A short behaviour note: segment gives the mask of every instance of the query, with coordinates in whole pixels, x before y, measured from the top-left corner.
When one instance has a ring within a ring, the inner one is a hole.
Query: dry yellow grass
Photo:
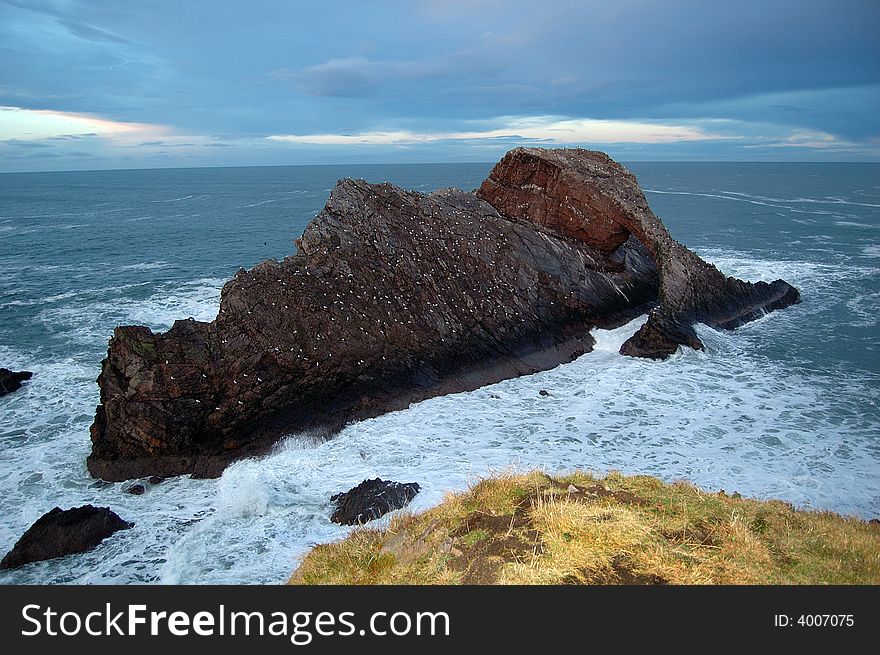
[[[481,481],[466,492],[448,496],[439,506],[419,514],[398,513],[385,529],[358,528],[342,541],[316,547],[307,555],[289,582],[296,584],[840,584],[880,584],[880,526],[826,512],[801,511],[782,501],[759,501],[719,493],[711,494],[685,483],[666,484],[647,476],[626,477],[614,472],[601,480],[580,472],[556,480],[535,471],[527,475],[502,474]]]

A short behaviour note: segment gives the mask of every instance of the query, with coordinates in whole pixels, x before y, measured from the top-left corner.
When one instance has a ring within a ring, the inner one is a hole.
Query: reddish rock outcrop
[[[750,283],[728,277],[671,237],[667,229],[651,210],[634,176],[604,153],[580,149],[557,149],[519,148],[509,152],[494,168],[477,193],[506,216],[532,222],[610,254],[632,235],[650,251],[660,272],[659,302],[646,323],[621,348],[622,354],[662,359],[676,351],[680,344],[702,350],[702,345],[693,328],[696,322],[718,328],[731,329],[772,311],[799,302],[799,291],[784,281]]]

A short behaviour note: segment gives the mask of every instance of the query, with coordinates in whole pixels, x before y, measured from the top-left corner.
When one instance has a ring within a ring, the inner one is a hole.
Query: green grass
[[[784,501],[759,501],[723,493],[707,493],[687,483],[666,484],[647,476],[626,477],[614,472],[601,480],[581,472],[555,479],[537,471],[526,475],[498,475],[481,481],[466,492],[448,496],[441,505],[419,514],[398,513],[385,529],[359,528],[342,541],[318,546],[307,555],[289,582],[296,584],[856,584],[880,584],[880,526],[826,512],[797,510]]]

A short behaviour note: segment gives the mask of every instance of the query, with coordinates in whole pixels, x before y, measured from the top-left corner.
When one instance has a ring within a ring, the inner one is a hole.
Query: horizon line
[[[246,168],[324,167],[337,166],[398,166],[441,165],[493,165],[500,160],[493,161],[441,161],[419,162],[361,162],[327,163],[269,164],[215,165],[187,166],[153,166],[125,168],[102,168],[0,171],[0,175],[11,175],[53,173],[135,172],[140,171],[223,169]],[[623,164],[794,164],[880,164],[880,161],[800,160],[710,160],[697,159],[693,160],[675,159],[618,159],[614,159]]]

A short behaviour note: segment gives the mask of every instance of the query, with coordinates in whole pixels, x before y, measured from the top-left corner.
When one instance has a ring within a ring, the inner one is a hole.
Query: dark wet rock
[[[90,550],[117,531],[131,528],[134,524],[125,521],[108,508],[86,505],[65,510],[55,507],[36,521],[22,536],[0,563],[0,569],[11,569],[33,562],[45,560]]]
[[[5,368],[0,368],[0,397],[19,389],[24,381],[28,380],[33,376],[33,372],[25,371],[15,372]]]
[[[125,492],[134,495],[142,495],[146,492],[146,488],[144,484],[138,483],[133,484],[124,489]]]
[[[324,208],[305,230],[295,256],[241,270],[223,287],[219,313],[212,323],[181,320],[159,335],[142,326],[116,328],[98,379],[102,397],[91,430],[93,448],[87,464],[93,476],[109,480],[178,475],[216,476],[234,459],[265,453],[280,436],[300,430],[328,437],[349,422],[375,416],[433,396],[471,390],[501,380],[555,367],[593,349],[592,328],[615,328],[653,308],[647,324],[622,347],[624,353],[664,358],[681,344],[702,347],[692,327],[695,321],[726,329],[797,300],[797,291],[783,282],[751,284],[725,277],[673,239],[651,211],[633,176],[603,154],[582,150],[517,149],[505,156],[476,194],[448,189],[426,195],[360,180],[340,180]]]
[[[551,395],[550,392],[544,389],[543,389],[539,391],[539,395],[542,396],[549,396]]]
[[[336,494],[329,499],[337,505],[331,516],[331,521],[345,525],[359,525],[378,518],[389,512],[406,506],[416,496],[420,489],[420,485],[416,483],[400,483],[377,478],[370,480],[366,480],[347,492]]]
[[[139,326],[116,328],[100,373],[101,402],[91,430],[93,446],[87,465],[93,476],[113,480],[192,473],[198,476],[217,476],[231,460],[266,452],[280,435],[311,429],[328,436],[349,422],[385,413],[433,396],[475,389],[493,382],[554,367],[593,349],[592,327],[615,327],[645,312],[657,296],[658,278],[649,253],[633,238],[608,255],[592,247],[536,228],[533,223],[508,219],[473,194],[450,189],[425,195],[386,185],[343,179],[334,189],[324,210],[306,227],[295,256],[239,271],[223,288],[219,316],[210,323],[182,319],[161,335]]]
[[[662,359],[675,352],[680,344],[701,350],[703,346],[694,329],[694,324],[701,323],[720,329],[732,329],[772,311],[800,302],[798,290],[783,281],[750,283],[728,277],[671,237],[667,229],[651,210],[634,176],[604,153],[579,149],[558,149],[518,148],[508,153],[493,169],[477,193],[504,214],[522,220],[527,220],[611,254],[633,235],[650,251],[660,272],[659,304],[651,312],[645,325],[622,345],[621,354]]]
[[[154,486],[159,484],[165,480],[165,478],[158,476],[150,476],[147,480],[149,484]]]

